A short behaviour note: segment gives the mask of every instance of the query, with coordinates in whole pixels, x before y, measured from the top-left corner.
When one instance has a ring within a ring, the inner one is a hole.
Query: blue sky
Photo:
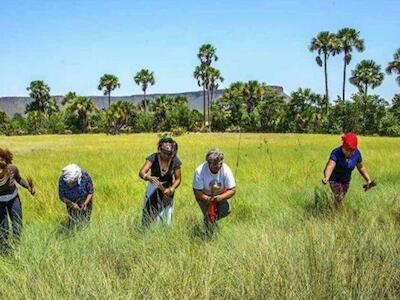
[[[0,0],[0,96],[27,96],[26,88],[32,80],[43,80],[50,86],[52,95],[62,95],[71,90],[83,95],[100,95],[97,86],[100,76],[108,72],[120,77],[121,87],[113,95],[128,95],[141,93],[140,88],[133,83],[133,76],[140,68],[148,68],[156,74],[156,85],[149,88],[148,93],[159,92],[181,92],[199,89],[191,74],[198,63],[196,55],[199,46],[204,43],[212,43],[217,49],[219,60],[216,64],[225,79],[223,88],[236,81],[258,80],[269,84],[282,85],[288,94],[299,87],[308,87],[319,93],[324,93],[323,70],[315,62],[315,53],[308,52],[308,46],[313,36],[324,30],[335,32],[342,27],[353,27],[360,31],[365,41],[366,50],[362,53],[355,53],[350,68],[363,59],[374,59],[384,69],[400,44],[400,1],[258,1],[254,0],[244,1],[167,1],[139,0],[91,1],[86,0],[18,1]],[[342,71],[342,56],[329,58],[328,65],[331,100],[341,93]],[[384,83],[373,91],[389,100],[400,91],[394,76],[386,76]],[[348,94],[356,90],[348,84]]]

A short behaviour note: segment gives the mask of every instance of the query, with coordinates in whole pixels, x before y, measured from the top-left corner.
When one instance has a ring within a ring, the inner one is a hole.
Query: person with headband
[[[335,148],[331,153],[328,161],[324,170],[324,177],[322,180],[323,184],[329,183],[331,189],[333,193],[336,204],[340,207],[344,207],[344,199],[350,184],[352,172],[355,166],[366,182],[363,189],[367,190],[373,186],[374,182],[370,178],[367,170],[363,163],[361,153],[358,149],[358,139],[356,134],[350,132],[342,135],[342,146]]]
[[[11,221],[15,241],[20,241],[20,239],[22,228],[22,210],[21,203],[16,182],[21,186],[29,191],[32,196],[36,193],[32,183],[22,178],[18,169],[13,163],[13,154],[7,149],[0,148],[0,247],[2,251],[7,249],[9,246],[8,242],[9,228],[9,224],[8,217]]]
[[[181,162],[177,156],[178,149],[178,145],[172,138],[164,137],[159,140],[156,153],[154,153],[147,157],[145,162],[139,172],[139,177],[148,182],[145,195],[142,219],[142,225],[149,225],[153,222],[163,222],[168,225],[171,225],[173,210],[173,200],[176,190],[180,184],[181,180]]]
[[[197,167],[194,173],[193,186],[194,195],[200,207],[204,217],[204,222],[207,229],[210,229],[215,222],[220,219],[227,216],[230,212],[230,206],[228,200],[234,196],[236,192],[236,183],[232,172],[229,166],[224,163],[224,155],[222,151],[218,149],[212,149],[207,152],[205,159],[206,161]]]
[[[65,203],[69,217],[69,225],[74,225],[81,222],[85,223],[89,221],[92,212],[94,188],[92,180],[88,173],[75,164],[70,164],[63,168],[59,180],[59,197],[61,201]]]

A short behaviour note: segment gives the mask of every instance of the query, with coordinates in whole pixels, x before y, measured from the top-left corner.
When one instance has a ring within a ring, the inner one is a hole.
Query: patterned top
[[[80,182],[71,188],[66,183],[61,176],[59,180],[59,194],[60,198],[65,198],[75,203],[79,203],[86,200],[87,195],[93,194],[94,190],[92,179],[86,171],[82,171],[82,174]]]

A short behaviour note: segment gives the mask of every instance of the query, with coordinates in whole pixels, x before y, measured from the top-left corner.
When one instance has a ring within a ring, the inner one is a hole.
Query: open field
[[[0,147],[7,147],[15,153],[15,162],[24,177],[33,176],[38,194],[33,198],[20,187],[24,216],[24,232],[22,242],[12,256],[0,257],[0,299],[33,298],[94,298],[99,299],[120,298],[213,298],[358,298],[400,298],[400,140],[395,138],[360,137],[360,149],[371,176],[379,182],[376,188],[365,194],[362,189],[363,179],[355,171],[343,212],[338,212],[330,206],[328,188],[321,185],[322,170],[331,149],[337,146],[341,137],[324,135],[259,134],[242,134],[238,152],[239,134],[189,134],[177,138],[182,166],[183,181],[176,194],[174,222],[171,228],[155,228],[145,232],[139,227],[145,183],[138,179],[138,171],[146,156],[156,150],[157,134],[137,134],[116,136],[94,135],[11,137],[0,137]],[[236,174],[238,191],[232,202],[232,215],[221,221],[218,233],[209,241],[201,232],[201,213],[192,195],[191,182],[194,168],[203,161],[206,151],[212,147],[219,147],[225,151],[225,161]],[[65,208],[58,199],[57,186],[61,168],[72,161],[89,171],[95,183],[95,204],[90,227],[70,234],[60,231],[66,216]]]

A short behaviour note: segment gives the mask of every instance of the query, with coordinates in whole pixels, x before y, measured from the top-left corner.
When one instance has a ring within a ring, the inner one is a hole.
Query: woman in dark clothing
[[[20,238],[22,227],[22,210],[20,198],[18,193],[18,189],[15,183],[16,182],[20,185],[25,188],[33,195],[35,194],[35,189],[26,180],[22,178],[17,167],[12,164],[13,155],[9,150],[0,148],[0,231],[0,247],[8,246],[7,245],[9,230],[9,224],[8,217],[10,218],[12,225],[15,240],[20,240]]]
[[[334,149],[331,153],[328,161],[324,170],[324,177],[321,181],[325,184],[329,183],[338,207],[344,207],[344,199],[349,187],[351,179],[351,174],[355,167],[366,181],[365,190],[369,189],[374,183],[370,178],[366,168],[363,164],[361,153],[357,148],[358,142],[357,136],[353,133],[347,133],[342,137],[343,145]]]
[[[142,179],[149,182],[146,189],[143,211],[142,223],[147,226],[151,221],[164,222],[169,225],[171,222],[173,211],[173,199],[176,188],[180,185],[181,177],[181,161],[177,158],[178,144],[171,138],[161,138],[158,143],[158,152],[147,157],[145,162],[140,170],[139,175]]]
[[[92,210],[94,189],[92,180],[88,173],[75,164],[70,164],[62,169],[62,173],[59,179],[59,194],[60,200],[66,204],[67,210],[69,217],[69,225],[71,226],[79,223],[86,224],[90,219]]]

